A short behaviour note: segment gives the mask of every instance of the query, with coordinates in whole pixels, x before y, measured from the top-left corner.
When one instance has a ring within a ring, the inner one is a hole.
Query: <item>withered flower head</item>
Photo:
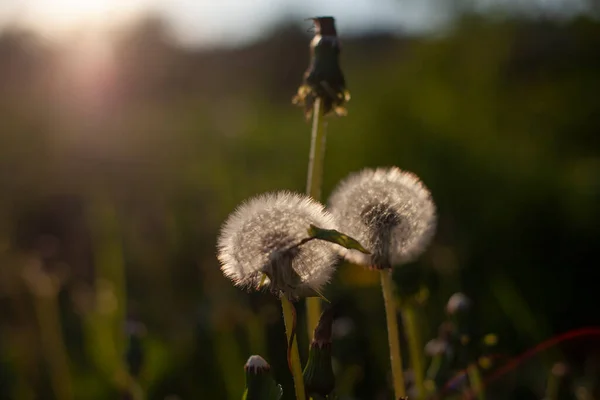
[[[313,110],[314,104],[317,98],[321,98],[321,111],[324,116],[332,112],[339,116],[346,115],[345,102],[350,101],[350,95],[346,87],[345,79],[339,64],[340,44],[333,16],[309,18],[315,23],[315,35],[310,44],[310,64],[304,75],[303,83],[299,88],[297,94],[293,97],[292,102],[305,108],[305,115],[308,120]]]
[[[343,249],[342,255],[349,260],[358,264],[382,269],[414,261],[424,251],[431,241],[436,227],[436,209],[429,191],[414,174],[394,168],[367,169],[351,175],[340,183],[330,197],[330,209],[342,231],[358,240],[372,254],[368,255],[354,250]]]
[[[284,294],[292,300],[302,297],[316,295],[324,284],[328,282],[334,270],[337,259],[337,245],[321,240],[304,241],[309,237],[308,230],[311,224],[328,229],[335,229],[332,215],[325,211],[324,206],[307,196],[284,191],[265,194],[251,199],[240,206],[228,218],[222,227],[218,243],[218,256],[223,274],[233,281],[235,285],[257,289],[261,284],[278,294]]]

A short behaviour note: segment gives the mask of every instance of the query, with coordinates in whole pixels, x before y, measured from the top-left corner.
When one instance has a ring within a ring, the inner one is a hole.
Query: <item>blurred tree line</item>
[[[249,354],[260,353],[270,361],[280,382],[290,387],[280,313],[276,302],[267,295],[248,295],[234,288],[221,275],[214,252],[219,225],[238,203],[254,194],[277,189],[304,190],[310,126],[289,102],[308,63],[308,34],[305,27],[284,23],[254,44],[241,48],[194,50],[177,45],[160,19],[150,18],[114,38],[111,48],[76,39],[62,46],[16,28],[0,33],[0,305],[0,398],[112,398],[124,380],[125,319],[142,321],[147,327],[145,363],[141,378],[153,399],[176,393],[183,399],[220,397],[238,399],[244,386],[242,365]],[[433,193],[441,218],[434,246],[419,263],[429,289],[423,342],[434,336],[443,317],[443,305],[452,292],[462,290],[473,298],[482,328],[499,334],[503,352],[512,355],[555,333],[598,322],[594,272],[600,224],[600,22],[583,16],[569,21],[517,19],[495,20],[468,14],[443,36],[396,36],[377,34],[343,38],[342,63],[352,96],[347,117],[329,119],[324,194],[349,173],[367,166],[395,165],[418,174]],[[325,295],[341,305],[347,328],[337,348],[339,391],[363,399],[385,398],[387,357],[378,277],[344,264]],[[569,346],[566,357],[581,363],[590,345]]]

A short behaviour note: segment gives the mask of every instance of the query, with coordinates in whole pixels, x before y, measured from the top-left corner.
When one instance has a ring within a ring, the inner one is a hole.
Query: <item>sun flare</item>
[[[143,8],[149,4],[150,0],[51,0],[26,0],[22,15],[28,23],[48,33],[58,33],[80,29],[87,29],[104,28],[128,19],[138,14]]]

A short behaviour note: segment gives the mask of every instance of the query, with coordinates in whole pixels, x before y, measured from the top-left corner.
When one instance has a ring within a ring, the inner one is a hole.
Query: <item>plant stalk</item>
[[[326,137],[325,130],[321,122],[321,99],[317,98],[314,103],[311,138],[311,144],[309,156],[307,183],[306,193],[317,201],[321,201],[321,194]],[[314,330],[318,323],[321,313],[321,300],[317,297],[309,297],[306,299],[307,327],[308,337],[311,338]]]
[[[288,353],[290,358],[291,370],[295,387],[296,399],[299,400],[306,400],[306,397],[303,378],[303,373],[299,353],[297,341],[295,336],[291,344],[291,352]],[[288,343],[293,332],[295,323],[294,318],[295,320],[293,306],[287,298],[282,294],[281,300],[287,339]]]
[[[417,391],[417,399],[423,399],[425,395],[424,374],[423,354],[421,350],[423,347],[420,342],[420,333],[416,311],[413,305],[407,304],[401,308],[401,311],[408,343],[409,347],[410,362],[411,362],[415,380],[415,384]]]
[[[406,396],[405,384],[403,374],[397,316],[391,273],[391,269],[384,269],[380,271],[381,279],[381,283],[386,315],[391,365],[395,398],[396,400]]]
[[[483,385],[482,378],[476,363],[471,363],[467,370],[471,388],[472,392],[476,393],[478,400],[485,400],[485,394],[483,389]]]
[[[53,293],[48,295],[34,295],[34,304],[39,326],[43,349],[48,366],[51,383],[56,398],[60,400],[69,400],[73,398],[72,383],[69,368],[69,360],[62,333],[57,293]]]

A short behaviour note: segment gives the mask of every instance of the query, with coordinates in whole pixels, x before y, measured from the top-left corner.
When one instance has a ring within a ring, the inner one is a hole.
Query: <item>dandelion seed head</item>
[[[403,171],[396,167],[389,168],[367,169],[360,172],[352,174],[340,183],[332,194],[329,202],[331,211],[339,225],[339,230],[353,237],[372,253],[367,255],[354,250],[341,250],[343,256],[353,263],[380,268],[388,268],[413,261],[422,254],[431,241],[436,227],[436,209],[429,191],[414,174]]]
[[[324,206],[307,196],[285,191],[257,196],[240,205],[228,218],[223,225],[218,241],[218,256],[223,274],[232,280],[236,286],[255,288],[260,284],[264,273],[267,277],[263,284],[275,292],[284,292],[291,298],[303,297],[313,290],[318,290],[331,278],[338,255],[335,244],[317,240],[313,240],[298,246],[302,240],[308,238],[308,229],[311,224],[327,229],[336,229],[332,215],[325,210]]]

